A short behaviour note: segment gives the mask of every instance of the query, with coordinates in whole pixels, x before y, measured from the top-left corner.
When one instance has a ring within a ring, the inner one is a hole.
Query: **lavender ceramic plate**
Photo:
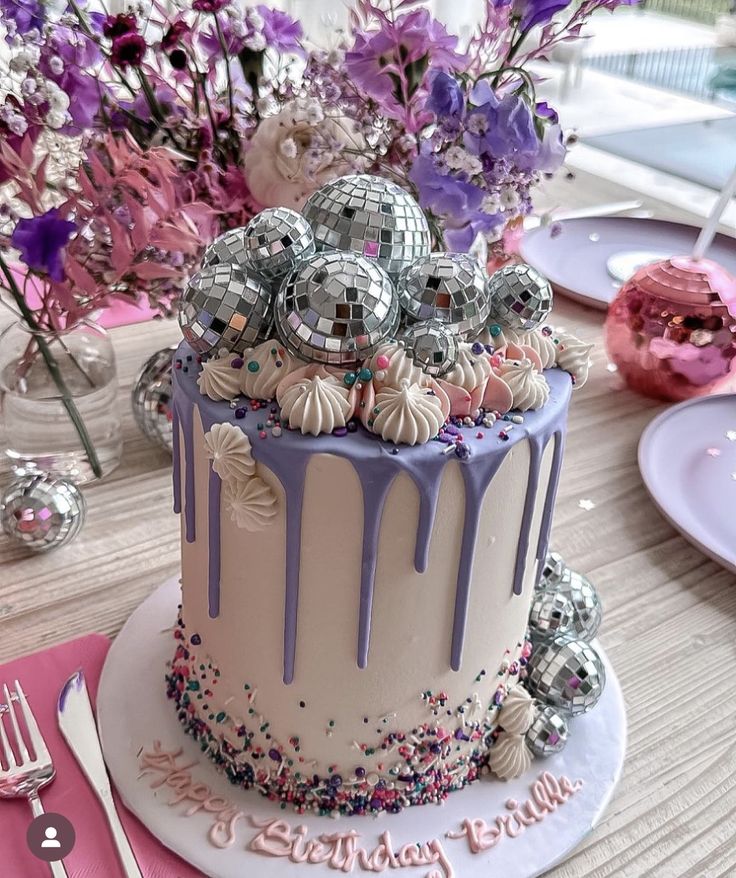
[[[736,574],[736,394],[721,394],[690,400],[668,409],[651,422],[642,435],[638,451],[639,467],[646,487],[664,517],[700,550]]]
[[[619,267],[626,263],[634,270],[647,252],[654,259],[690,253],[700,229],[678,223],[630,217],[573,218],[561,222],[562,231],[553,238],[548,227],[541,227],[526,234],[520,246],[521,257],[548,278],[556,291],[590,306],[605,310],[616,293],[621,281],[612,275],[620,273]],[[707,255],[736,275],[736,239],[723,235],[717,235]]]

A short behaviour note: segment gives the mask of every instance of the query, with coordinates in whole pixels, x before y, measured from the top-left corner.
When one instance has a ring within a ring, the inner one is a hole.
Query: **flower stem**
[[[68,414],[75,428],[84,449],[93,472],[96,478],[102,478],[103,473],[98,457],[84,423],[75,403],[73,397],[66,384],[58,364],[40,329],[37,324],[32,312],[25,301],[10,270],[1,254],[0,257],[0,266],[7,282],[9,290],[18,307],[25,322],[34,333],[39,350],[45,362],[47,368],[60,394],[62,403]]]

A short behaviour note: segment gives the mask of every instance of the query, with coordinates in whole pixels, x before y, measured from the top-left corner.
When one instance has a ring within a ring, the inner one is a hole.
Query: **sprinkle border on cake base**
[[[221,675],[210,659],[196,654],[202,640],[196,633],[187,638],[180,608],[175,632],[176,652],[166,674],[167,696],[175,702],[178,718],[186,733],[199,743],[200,749],[232,783],[245,789],[256,788],[267,798],[302,813],[309,811],[328,816],[397,813],[409,806],[442,802],[453,791],[461,789],[488,771],[489,752],[498,735],[498,714],[508,689],[523,675],[532,646],[527,642],[516,644],[519,658],[514,660],[509,649],[497,673],[498,685],[490,704],[478,711],[472,695],[447,718],[447,702],[445,693],[419,692],[427,707],[429,720],[407,732],[391,731],[376,746],[360,745],[365,756],[373,756],[380,748],[401,759],[405,767],[380,774],[357,767],[350,778],[344,778],[331,766],[326,777],[309,772],[310,761],[301,753],[298,736],[291,736],[285,744],[270,737],[268,720],[249,708],[250,727],[231,718],[225,710],[215,712],[209,704]],[[254,744],[254,727],[270,744],[265,748]],[[453,749],[464,751],[459,757],[452,758]],[[477,677],[477,682],[487,673],[483,669]],[[243,744],[235,747],[230,738]]]

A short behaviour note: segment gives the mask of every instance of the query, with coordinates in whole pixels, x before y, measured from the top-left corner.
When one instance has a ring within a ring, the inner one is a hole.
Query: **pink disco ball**
[[[712,260],[677,257],[644,266],[622,287],[610,306],[605,325],[606,346],[610,357],[629,386],[644,395],[670,401],[679,401],[713,392],[736,368],[736,278]]]

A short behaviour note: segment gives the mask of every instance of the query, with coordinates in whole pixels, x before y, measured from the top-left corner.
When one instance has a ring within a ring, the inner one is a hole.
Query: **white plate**
[[[664,517],[691,542],[706,554],[730,570],[736,573],[736,394],[722,394],[702,397],[684,402],[666,410],[651,422],[642,435],[638,451],[639,466],[645,485]]]
[[[158,739],[165,750],[183,748],[183,760],[198,763],[190,770],[194,780],[207,784],[215,795],[228,799],[246,814],[257,819],[285,818],[292,826],[306,825],[309,838],[352,829],[361,835],[357,842],[371,852],[379,844],[382,833],[389,831],[395,851],[405,844],[440,839],[456,878],[486,878],[497,875],[506,878],[533,878],[564,859],[597,823],[610,798],[623,766],[626,733],[625,710],[618,680],[606,659],[608,686],[597,708],[590,714],[573,721],[570,740],[564,752],[544,761],[535,761],[527,775],[507,783],[486,778],[452,794],[442,807],[422,806],[409,808],[397,815],[332,819],[286,811],[252,791],[244,791],[231,785],[202,754],[197,744],[185,735],[176,718],[175,707],[165,696],[164,667],[175,651],[172,627],[180,597],[177,578],[165,583],[134,612],[111,647],[102,674],[97,699],[99,729],[108,769],[125,804],[161,842],[212,878],[294,878],[303,872],[304,878],[334,878],[339,873],[325,864],[303,864],[297,868],[289,859],[268,857],[246,848],[259,831],[247,822],[239,824],[237,843],[225,849],[215,848],[207,839],[213,816],[200,812],[185,819],[185,803],[169,807],[172,788],[151,789],[149,778],[140,778],[138,753]],[[529,797],[529,787],[544,770],[584,781],[582,789],[540,823],[533,825],[515,839],[505,838],[496,847],[479,854],[471,854],[465,839],[446,839],[447,830],[457,830],[464,818],[482,817],[492,824],[496,816],[508,813],[504,804],[512,797],[522,802]],[[408,878],[425,878],[432,871],[426,866],[397,869]],[[354,875],[369,874],[356,867]]]

